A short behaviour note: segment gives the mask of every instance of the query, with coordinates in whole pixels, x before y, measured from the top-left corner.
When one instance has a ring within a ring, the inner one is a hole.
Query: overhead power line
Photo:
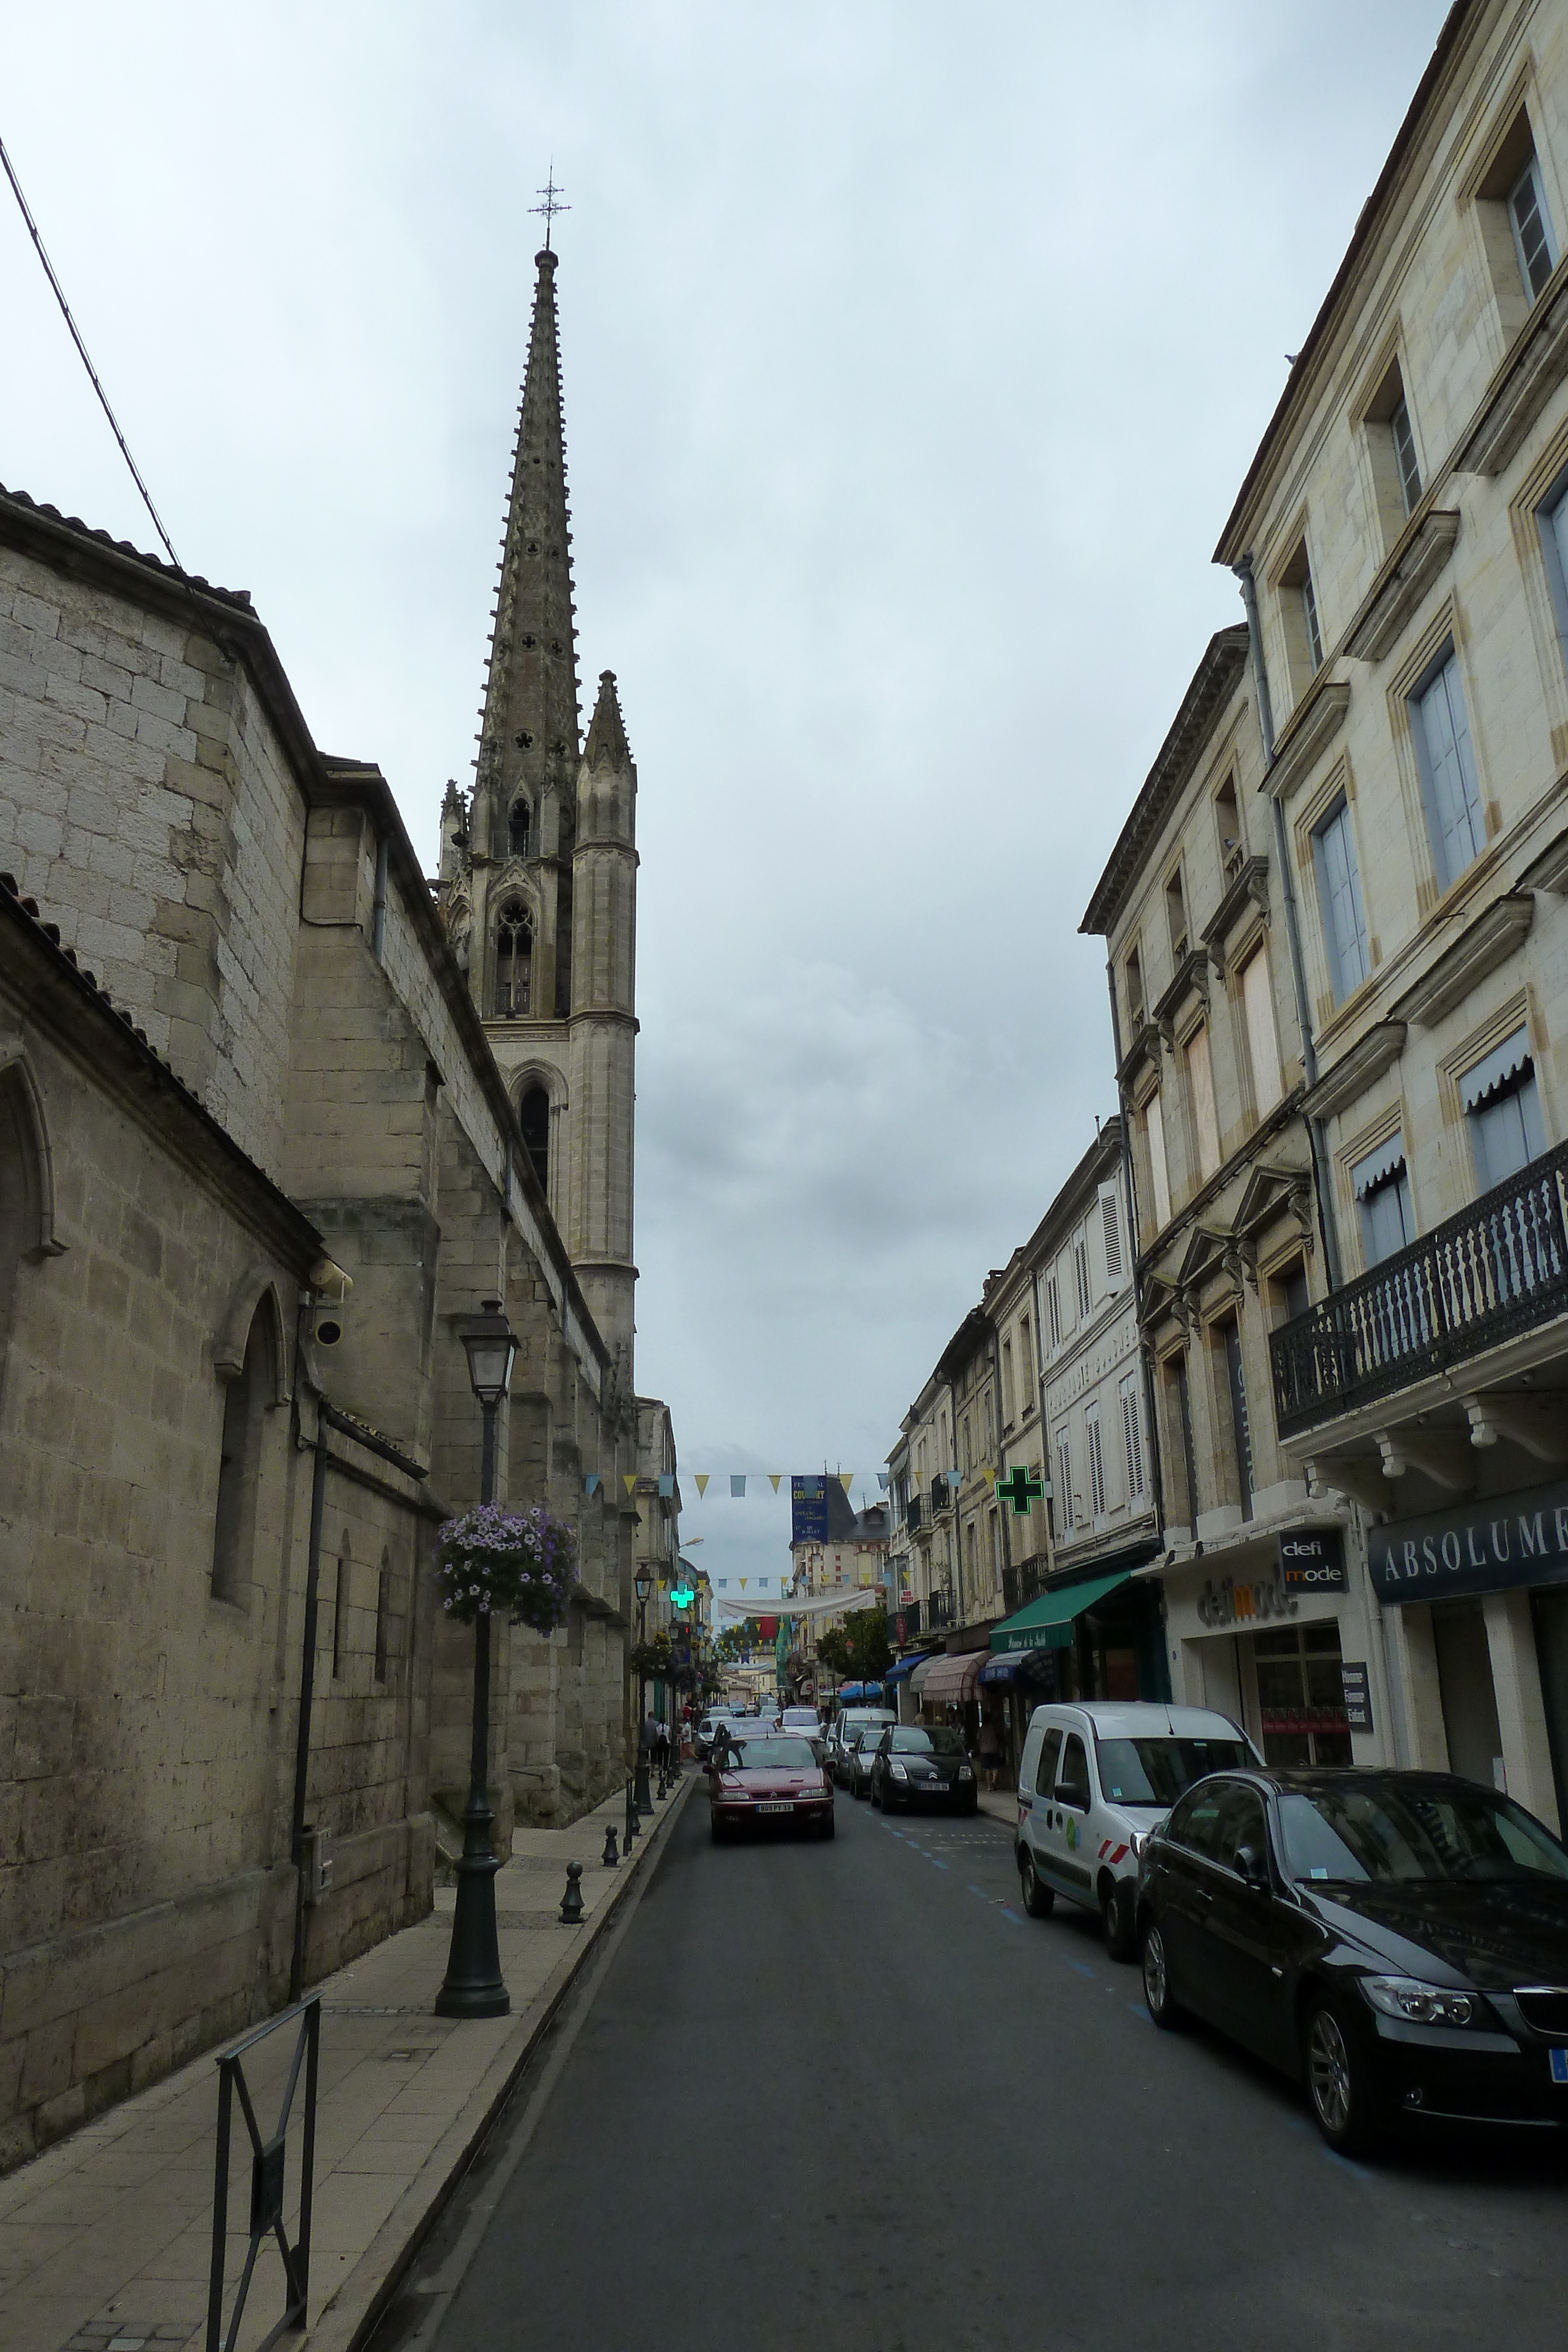
[[[137,488],[172,565],[184,578],[184,572],[123,434],[78,328],[58,278],[47,254],[4,142],[0,139],[0,159],[33,243],[75,345]]]

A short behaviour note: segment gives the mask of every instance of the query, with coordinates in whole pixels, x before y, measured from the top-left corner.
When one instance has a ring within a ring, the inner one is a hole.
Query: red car
[[[799,1736],[744,1737],[732,1728],[727,1738],[716,1738],[708,1766],[711,1831],[716,1843],[743,1826],[792,1825],[831,1839],[835,1831],[833,1790],[808,1740]]]

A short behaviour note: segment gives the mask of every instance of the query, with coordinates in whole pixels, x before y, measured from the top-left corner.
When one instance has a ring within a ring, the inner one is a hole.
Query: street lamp
[[[645,1675],[640,1664],[638,1681],[638,1717],[634,1798],[637,1808],[645,1815],[651,1813],[653,1806],[647,1755],[642,1736],[645,1716]],[[653,1589],[652,1572],[645,1563],[638,1566],[634,1573],[633,1585],[638,1605],[638,1637],[640,1649],[645,1643],[645,1622],[647,1603]]]
[[[500,1865],[493,1849],[493,1814],[487,1796],[490,1660],[490,1612],[482,1610],[476,1617],[470,1788],[464,1817],[464,1851],[456,1864],[456,1899],[446,1977],[435,2001],[436,2014],[465,2019],[507,2014],[510,1999],[500,1973],[495,1900],[495,1874]],[[484,1300],[481,1312],[459,1326],[458,1334],[466,1353],[471,1385],[483,1412],[481,1504],[494,1498],[497,1416],[509,1382],[519,1343],[497,1297]]]

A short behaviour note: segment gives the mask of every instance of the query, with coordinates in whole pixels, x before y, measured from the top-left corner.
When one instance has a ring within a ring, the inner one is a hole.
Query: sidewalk
[[[1018,1801],[1015,1790],[1004,1789],[994,1792],[982,1790],[978,1792],[977,1801],[979,1811],[1016,1831],[1019,1815]]]
[[[438,1887],[432,1916],[380,1945],[323,1984],[308,2333],[287,2340],[323,2352],[345,2352],[397,2274],[486,2128],[558,2000],[647,1864],[700,1776],[690,1767],[634,1846],[632,1865],[602,1865],[606,1825],[623,1826],[623,1793],[564,1830],[517,1828],[512,1856],[496,1878],[500,1956],[513,2012],[497,2020],[458,2021],[436,2018],[433,2005],[445,1969],[455,1891]],[[218,2069],[209,2052],[160,2084],[124,2102],[0,2182],[0,2343],[6,2352],[172,2352],[204,2340],[210,2265]],[[285,2027],[246,2056],[246,2071],[263,2137],[273,2131],[296,2035]],[[230,2300],[248,2248],[251,2149],[236,2111],[231,2153],[227,2283]],[[256,2346],[284,2309],[282,2261],[271,2240],[256,2263],[239,2344]],[[296,2236],[303,2078],[287,2137],[287,2234]],[[570,1860],[582,1863],[583,1924],[569,1930],[558,1919]]]

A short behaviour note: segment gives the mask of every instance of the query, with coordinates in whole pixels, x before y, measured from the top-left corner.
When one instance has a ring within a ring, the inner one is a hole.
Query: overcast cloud
[[[582,679],[614,667],[640,774],[639,1385],[672,1403],[697,1555],[717,1574],[777,1570],[788,1506],[695,1495],[689,1472],[877,1466],[913,1395],[991,1267],[1029,1233],[1114,1099],[1102,951],[1076,932],[1091,887],[1211,630],[1241,615],[1208,551],[1436,39],[1445,0],[1274,0],[1248,11],[1176,0],[1092,8],[1009,0],[624,0],[624,5],[86,7],[57,0],[7,22],[3,131],[92,352],[186,566],[254,595],[323,748],[379,760],[427,857],[445,777],[468,778],[538,224],[526,214],[552,161],[572,209],[556,226]],[[13,212],[0,214],[7,364],[0,372],[0,479],[144,546],[148,527]]]

